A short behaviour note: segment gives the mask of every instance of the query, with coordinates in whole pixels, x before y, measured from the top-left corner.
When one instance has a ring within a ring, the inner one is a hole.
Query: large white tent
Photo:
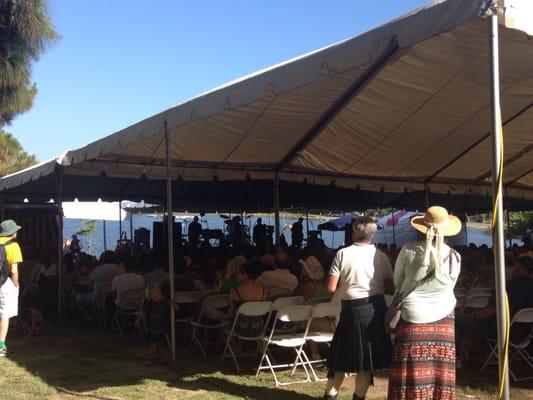
[[[389,193],[424,192],[458,195],[487,196],[490,192],[490,119],[488,26],[485,17],[491,2],[486,0],[449,0],[434,2],[368,32],[235,81],[178,105],[77,150],[67,152],[58,158],[0,180],[0,189],[7,198],[23,186],[26,193],[38,194],[38,181],[54,173],[61,165],[66,183],[69,176],[75,176],[70,185],[86,186],[92,176],[95,186],[101,176],[129,181],[141,178],[153,181],[165,179],[165,129],[169,134],[172,178],[186,181],[211,181],[274,180],[276,176],[283,182],[306,182],[311,184]],[[525,7],[532,8],[525,0],[506,1],[508,18],[501,18],[501,81],[502,111],[505,135],[505,170],[504,183],[508,197],[533,200],[533,106],[533,20],[526,17]],[[126,183],[124,197],[132,186]],[[141,195],[130,193],[137,201]]]
[[[508,208],[514,204],[508,199],[523,201],[518,206],[531,208],[533,197],[533,3],[529,0],[439,0],[363,34],[232,82],[160,113],[95,142],[38,166],[0,179],[1,200],[12,201],[27,195],[41,199],[57,194],[57,199],[73,197],[149,199],[166,197],[167,208],[171,209],[174,197],[189,195],[183,182],[206,183],[202,196],[212,199],[224,196],[227,203],[240,202],[259,193],[265,182],[273,189],[273,207],[279,209],[281,196],[293,186],[294,199],[309,201],[325,192],[335,195],[319,198],[324,206],[344,196],[354,204],[364,194],[368,201],[392,194],[398,194],[390,203],[402,206],[401,201],[425,193],[425,202],[440,202],[453,197],[452,205],[464,198],[465,207],[475,199],[488,198],[493,190],[492,174],[499,176],[500,115],[503,128],[504,156],[503,189]],[[505,341],[503,241],[501,196],[495,196],[495,252],[497,279],[498,329],[500,360],[504,360],[503,349]],[[504,398],[508,398],[508,386],[503,385]],[[349,190],[329,192],[330,187]],[[233,188],[224,184],[242,182]],[[169,245],[169,262],[174,259]],[[169,223],[169,243],[173,242]],[[444,196],[428,199],[429,194]],[[491,208],[489,199],[484,208]]]

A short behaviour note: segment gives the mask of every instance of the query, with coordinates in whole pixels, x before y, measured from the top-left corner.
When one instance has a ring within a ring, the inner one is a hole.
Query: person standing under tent
[[[193,217],[193,221],[189,224],[188,229],[188,240],[192,248],[197,248],[199,243],[200,237],[202,231],[202,227],[200,223],[199,224],[199,220],[198,216]]]
[[[292,246],[296,248],[301,248],[304,236],[303,233],[303,222],[304,218],[300,217],[297,222],[294,223],[291,228],[291,234]]]
[[[12,220],[5,220],[0,225],[0,357],[5,357],[7,353],[6,340],[9,327],[9,319],[18,315],[19,281],[18,264],[23,261],[20,247],[16,241],[17,233],[21,228]]]
[[[264,254],[266,247],[266,239],[267,235],[266,226],[262,222],[262,218],[258,217],[256,223],[253,229],[252,239],[256,246],[259,254]]]
[[[456,217],[449,215],[445,208],[438,206],[429,207],[424,216],[417,216],[411,219],[411,225],[422,234],[422,240],[408,243],[401,249],[395,265],[394,283],[399,293],[409,293],[404,299],[401,308],[401,318],[395,330],[395,340],[389,377],[388,400],[411,399],[446,400],[455,398],[456,355],[454,313],[456,302],[454,287],[460,272],[461,259],[459,254],[444,243],[444,237],[454,236],[461,231],[461,221]]]
[[[329,369],[325,400],[337,399],[338,392],[346,373],[356,373],[353,400],[364,399],[372,379],[373,370],[387,368],[390,362],[392,349],[390,335],[385,331],[384,318],[387,309],[384,294],[393,292],[393,271],[388,257],[371,243],[377,229],[377,223],[372,217],[359,217],[354,222],[352,228],[353,245],[338,251],[331,266],[326,284],[326,291],[341,299],[341,314],[332,342],[327,364]]]

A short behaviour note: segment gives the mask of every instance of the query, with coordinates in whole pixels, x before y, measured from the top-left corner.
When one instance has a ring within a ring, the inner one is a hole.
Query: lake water
[[[88,237],[79,236],[83,250],[94,255],[100,255],[104,250],[103,221],[98,221],[96,230],[92,237],[92,244],[90,247]],[[136,213],[133,217],[133,230],[143,227],[152,231],[153,222],[162,221],[162,217]],[[491,246],[492,238],[487,233],[480,229],[468,227],[468,243],[472,242],[478,245],[485,244]],[[106,221],[107,249],[115,249],[119,235],[119,221]],[[322,238],[327,246],[331,248],[336,248],[342,245],[344,241],[344,232],[336,232],[322,231]],[[219,215],[209,214],[201,218],[203,228],[224,230],[225,226],[223,219]],[[79,231],[86,221],[78,219],[72,219],[64,218],[64,238],[67,238]],[[289,225],[297,219],[280,216],[280,226],[288,243],[291,244],[291,237]],[[309,219],[309,230],[316,230],[318,225],[328,220],[328,216]],[[388,232],[388,236],[383,234],[387,231],[379,230],[376,236],[377,241],[392,242],[391,231]],[[176,217],[176,222],[182,222],[184,232],[186,232],[188,224],[192,219],[191,215],[184,218]],[[122,230],[127,233],[128,238],[130,238],[130,219],[122,221]],[[274,225],[274,219],[272,215],[261,215],[264,224]],[[257,216],[244,219],[246,225],[252,230],[256,220]],[[398,246],[402,246],[402,233],[397,230],[396,234]],[[306,223],[304,219],[304,237],[307,237]],[[461,238],[458,236],[459,241],[453,243],[460,243]],[[154,238],[151,232],[151,241]]]
[[[97,227],[95,232],[92,237],[92,244],[90,250],[87,237],[79,236],[83,250],[92,254],[99,255],[104,251],[103,221],[97,221]],[[106,221],[106,227],[107,249],[113,250],[116,246],[119,235],[119,221]],[[133,230],[143,227],[152,231],[153,222],[162,221],[162,217],[153,216],[144,214],[135,214],[133,217]],[[202,226],[209,229],[225,229],[224,219],[217,215],[209,214],[201,218]],[[339,247],[344,241],[344,232],[332,232],[322,231],[322,237],[328,247]],[[64,238],[67,238],[79,231],[86,221],[78,219],[72,219],[64,218]],[[309,230],[316,230],[319,224],[329,219],[329,217],[323,217],[320,219],[309,219]],[[297,220],[293,218],[287,218],[280,216],[280,225],[282,230],[287,225],[291,224]],[[122,230],[127,233],[128,238],[130,238],[130,219],[122,221]],[[185,233],[188,223],[192,220],[192,216],[185,218],[180,218],[176,217],[176,222],[182,222]],[[264,224],[270,225],[274,225],[274,220],[273,216],[261,215]],[[253,217],[244,219],[246,225],[252,230],[257,217]],[[283,230],[286,239],[289,244],[291,243],[290,229],[288,227]],[[304,220],[304,237],[307,237],[306,223]],[[153,240],[152,232],[151,234],[151,240]]]

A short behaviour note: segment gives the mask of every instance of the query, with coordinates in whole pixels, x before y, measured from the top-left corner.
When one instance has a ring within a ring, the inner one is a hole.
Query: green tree
[[[17,171],[33,165],[37,162],[35,156],[27,153],[22,147],[18,140],[10,134],[5,132],[0,129],[0,177]]]
[[[94,235],[97,229],[97,221],[95,220],[89,220],[84,223],[76,233],[76,234],[85,238],[87,243],[87,251],[90,255],[92,246]]]
[[[16,115],[26,111],[32,106],[37,90],[36,86],[31,80],[31,63],[39,59],[46,49],[57,40],[58,36],[52,25],[45,0],[0,0],[0,127],[11,121]]]
[[[533,211],[525,211],[523,212],[510,212],[510,221],[509,226],[507,230],[507,237],[516,238],[522,238],[523,235],[528,227],[529,229],[533,228]]]

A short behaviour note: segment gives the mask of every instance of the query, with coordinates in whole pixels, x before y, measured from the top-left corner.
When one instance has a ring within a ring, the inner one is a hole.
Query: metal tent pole
[[[306,208],[306,230],[307,236],[307,246],[309,246],[309,211],[307,207]]]
[[[395,213],[393,209],[392,214],[392,228],[393,242],[396,247],[396,240],[395,225],[395,221],[394,216],[395,218]]]
[[[2,221],[5,220],[5,202],[4,191],[1,191],[0,194],[0,218]]]
[[[104,251],[107,251],[107,234],[106,221],[104,218],[103,223],[103,239]]]
[[[133,209],[129,209],[131,210],[130,213],[129,227],[130,231],[130,240],[132,244],[133,242]]]
[[[509,207],[507,207],[506,212],[506,223],[508,235],[509,248],[513,247],[512,246],[512,236],[509,231],[511,221],[510,220],[510,214]]]
[[[464,219],[465,239],[466,246],[470,245],[469,244],[468,231],[468,215],[466,211],[464,213]]]
[[[61,321],[63,320],[64,314],[64,283],[63,252],[63,211],[62,207],[63,193],[63,166],[57,166],[57,182],[56,180],[57,188],[56,198],[57,210],[57,224],[58,228],[57,243],[57,250],[58,290],[58,315]]]
[[[508,358],[505,349],[507,330],[506,312],[507,308],[506,300],[505,269],[504,253],[505,247],[503,225],[503,194],[501,178],[503,165],[502,154],[503,138],[500,102],[500,90],[498,12],[498,7],[494,6],[488,20],[489,27],[491,74],[491,103],[492,143],[492,178],[493,200],[493,246],[496,274],[496,297],[497,313],[499,366],[500,374],[500,383],[503,387],[501,399],[508,400],[510,395],[509,386],[508,372],[503,370]]]
[[[119,215],[119,240],[121,239],[122,233],[122,217],[121,219],[122,214],[122,210],[121,205],[122,199],[119,199],[118,205]]]
[[[170,294],[171,304],[173,303],[174,297],[174,256],[173,252],[174,248],[173,239],[173,217],[172,194],[171,167],[171,159],[170,142],[167,121],[165,121],[164,124],[165,146],[166,160],[166,198],[167,220],[168,257],[169,272]],[[171,333],[171,349],[174,362],[176,358],[176,343],[175,320],[175,314],[174,309],[172,306],[170,309]]]
[[[280,242],[280,226],[279,203],[279,180],[278,173],[275,173],[274,182],[274,201],[273,199],[274,203],[275,235],[275,245],[278,246]]]

